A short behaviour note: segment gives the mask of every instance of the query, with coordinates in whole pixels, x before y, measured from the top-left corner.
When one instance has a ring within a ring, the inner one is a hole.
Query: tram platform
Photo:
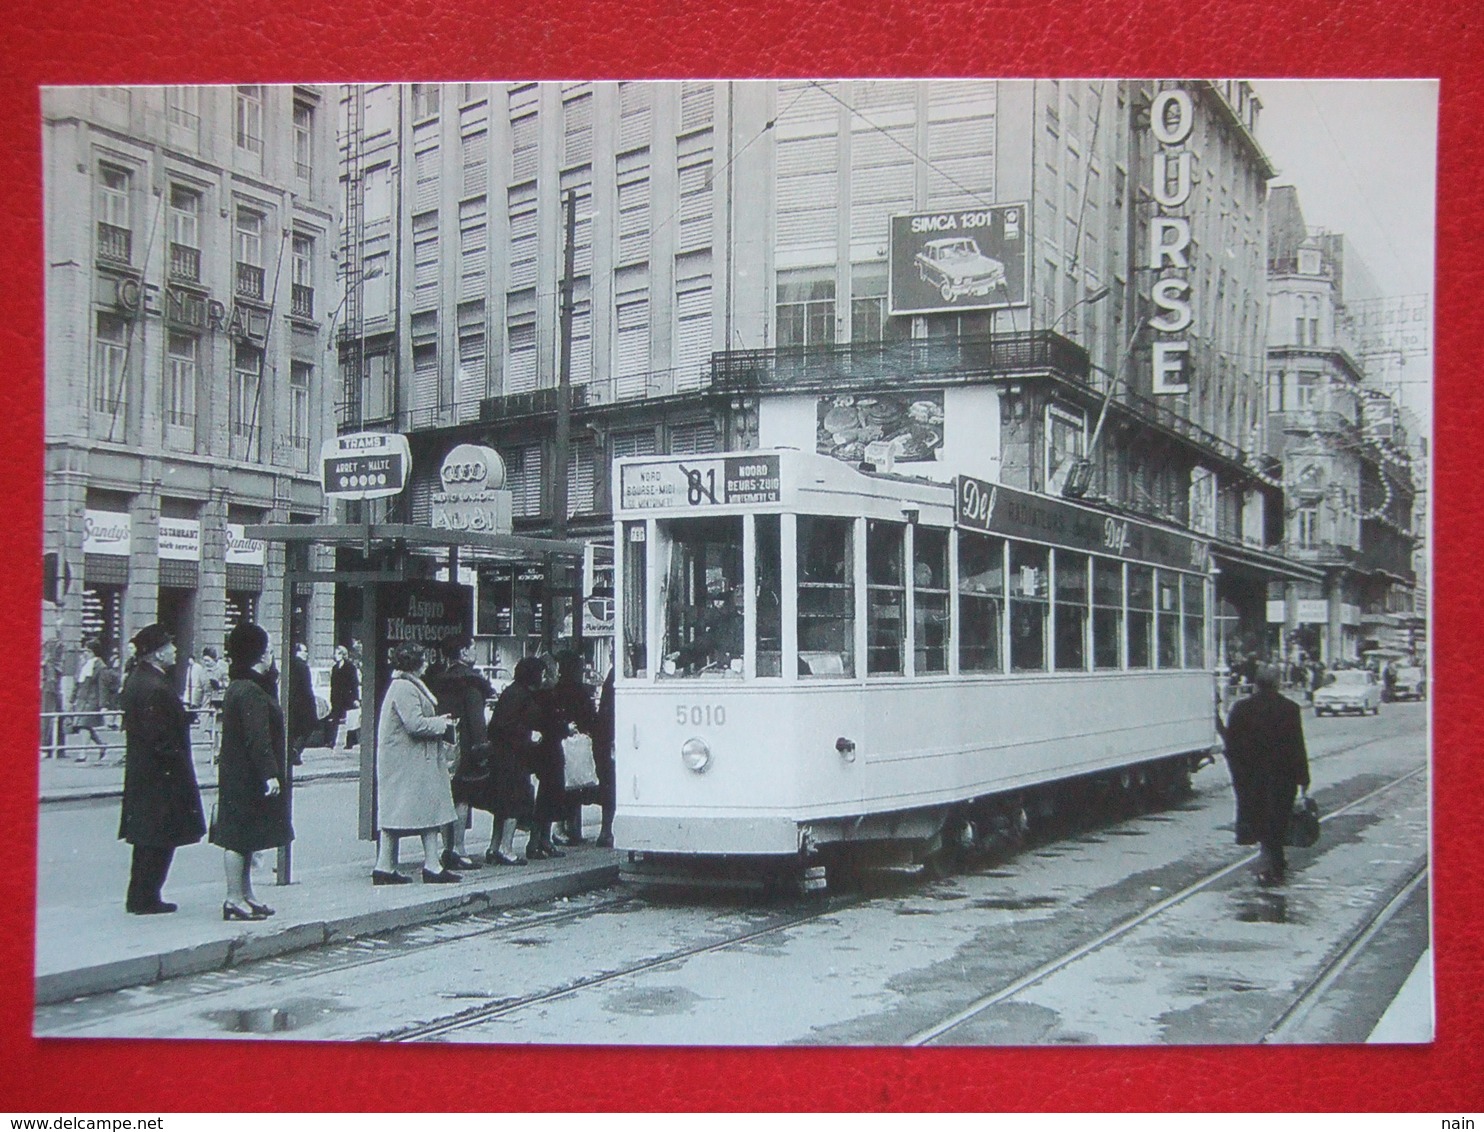
[[[122,908],[122,889],[111,880],[76,886],[68,899],[38,899],[36,926],[35,1001],[39,1004],[59,1003],[78,996],[143,986],[176,976],[198,974],[423,923],[572,895],[617,881],[618,853],[587,844],[567,849],[564,859],[531,862],[527,867],[486,867],[468,872],[458,885],[425,885],[418,882],[419,849],[411,837],[402,842],[403,871],[414,883],[379,887],[371,885],[372,846],[358,839],[352,822],[322,823],[315,833],[315,850],[294,856],[294,883],[283,887],[273,884],[273,852],[265,853],[255,878],[258,897],[276,909],[274,917],[258,922],[224,922],[220,915],[225,890],[220,868],[173,868],[164,895],[180,909],[170,915],[130,916]],[[79,805],[96,807],[122,792],[122,767],[46,759],[39,770],[43,817],[70,818]],[[296,769],[296,829],[306,823],[323,787],[312,783],[356,778],[358,753],[324,748],[305,751],[304,765]],[[215,797],[209,751],[196,762],[207,810]],[[127,847],[114,841],[107,858],[125,860]],[[203,843],[176,855],[215,853],[219,851]],[[589,838],[596,831],[596,808],[586,815]],[[88,863],[61,866],[86,871]]]

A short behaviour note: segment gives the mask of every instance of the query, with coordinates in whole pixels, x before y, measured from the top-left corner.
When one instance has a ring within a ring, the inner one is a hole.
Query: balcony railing
[[[97,238],[97,255],[101,259],[121,264],[130,264],[132,236],[131,230],[100,221],[98,225]]]
[[[291,289],[291,315],[311,320],[314,316],[314,289],[310,286],[294,283]]]
[[[241,296],[261,301],[264,297],[264,269],[259,266],[242,263],[236,263],[235,293]]]
[[[580,409],[621,402],[625,403],[673,396],[703,394],[717,389],[709,363],[703,366],[680,367],[591,380],[574,384],[571,390],[571,408]],[[484,424],[512,418],[554,414],[557,407],[557,391],[553,386],[531,391],[484,398],[478,402],[477,418],[466,417],[459,411],[457,420],[476,419]]]
[[[919,379],[938,382],[1051,371],[1085,383],[1090,371],[1088,355],[1080,346],[1049,330],[1004,335],[939,337],[884,342],[861,342],[716,353],[712,362],[713,387],[723,393],[746,393],[774,389],[843,389]]]
[[[1299,409],[1270,414],[1270,422],[1286,431],[1317,432],[1337,435],[1353,442],[1359,440],[1359,427],[1338,411],[1323,409]]]
[[[169,249],[169,272],[172,279],[195,283],[200,281],[201,256],[199,249],[171,242]]]

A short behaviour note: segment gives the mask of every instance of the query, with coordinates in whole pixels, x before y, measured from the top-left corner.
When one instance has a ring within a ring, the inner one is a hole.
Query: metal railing
[[[314,288],[309,286],[295,283],[291,286],[291,315],[299,317],[309,319],[314,317]]]
[[[196,248],[172,242],[169,247],[169,273],[172,278],[190,282],[200,282],[201,252]]]
[[[70,759],[86,763],[94,759],[107,766],[121,763],[127,745],[122,723],[122,710],[116,708],[40,712],[40,759]],[[187,710],[192,719],[191,735],[193,751],[203,743],[215,762],[220,742],[220,705],[212,705]]]
[[[97,253],[100,259],[122,264],[131,263],[132,235],[131,230],[100,221],[97,227]]]
[[[238,295],[259,300],[264,298],[264,269],[259,266],[239,262],[235,266],[235,290]]]

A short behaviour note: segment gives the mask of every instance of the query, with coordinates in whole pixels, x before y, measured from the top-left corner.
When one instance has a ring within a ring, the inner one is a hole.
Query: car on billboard
[[[927,241],[915,258],[919,276],[924,283],[937,287],[945,303],[966,295],[985,296],[995,289],[1006,286],[1006,266],[999,260],[983,254],[976,239],[969,235]]]

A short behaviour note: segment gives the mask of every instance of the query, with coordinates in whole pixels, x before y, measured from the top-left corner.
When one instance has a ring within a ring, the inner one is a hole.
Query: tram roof
[[[462,551],[482,552],[491,557],[514,558],[550,555],[582,559],[586,543],[579,541],[452,530],[417,524],[254,524],[244,527],[246,537],[272,542],[314,544],[332,546],[400,545],[409,549],[458,547]]]

